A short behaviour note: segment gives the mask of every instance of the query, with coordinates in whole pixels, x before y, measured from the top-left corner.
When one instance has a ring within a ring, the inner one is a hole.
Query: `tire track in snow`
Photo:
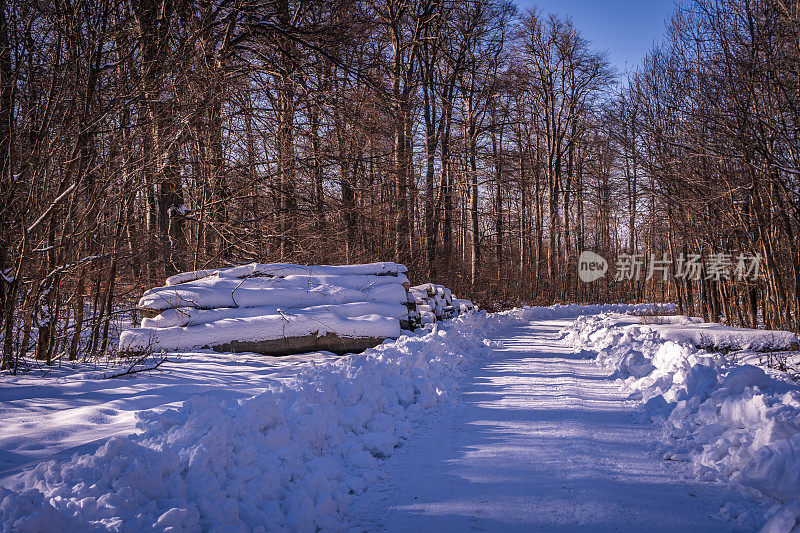
[[[385,462],[386,479],[354,502],[350,513],[355,529],[402,531],[678,531],[732,531],[736,526],[715,517],[723,501],[719,485],[697,482],[685,464],[663,461],[655,451],[656,429],[638,423],[634,405],[606,372],[559,340],[558,332],[570,321],[550,320],[516,326],[497,335],[504,345],[486,365],[475,370],[463,386],[458,405],[427,417],[407,444]]]

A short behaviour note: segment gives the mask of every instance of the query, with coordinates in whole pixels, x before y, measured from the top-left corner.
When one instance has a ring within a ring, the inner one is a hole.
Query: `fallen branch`
[[[160,352],[160,357],[156,358],[154,354],[150,352],[147,352],[133,362],[125,371],[110,375],[104,375],[104,379],[111,379],[148,371],[159,370],[160,372],[160,366],[165,362],[170,362],[165,352]],[[153,355],[153,363],[149,366],[144,366],[149,356]],[[136,368],[138,365],[143,365],[139,368]]]

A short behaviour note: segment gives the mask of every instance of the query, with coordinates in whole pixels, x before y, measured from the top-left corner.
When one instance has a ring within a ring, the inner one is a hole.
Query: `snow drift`
[[[712,345],[726,347],[746,345],[751,350],[774,348],[798,342],[791,333],[715,327],[686,317],[664,317],[667,324],[637,325],[634,318],[607,314],[580,318],[563,333],[577,348],[598,351],[597,362],[617,373],[635,398],[643,401],[646,415],[663,423],[663,453],[665,459],[690,461],[701,478],[729,481],[743,490],[746,496],[759,502],[763,511],[741,504],[730,504],[724,511],[729,517],[748,525],[761,525],[768,518],[764,531],[787,533],[800,523],[800,388],[789,380],[755,366],[734,364],[731,357],[697,347],[697,339],[713,340]]]

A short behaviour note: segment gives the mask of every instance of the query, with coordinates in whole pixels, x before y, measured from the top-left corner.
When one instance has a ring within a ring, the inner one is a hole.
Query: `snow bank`
[[[342,353],[362,350],[386,339],[399,337],[401,328],[408,325],[406,267],[393,263],[335,266],[310,266],[254,263],[220,270],[204,270],[184,273],[168,278],[165,286],[146,291],[139,302],[139,308],[145,317],[140,327],[127,330],[120,335],[119,349],[123,352],[155,350],[182,351],[210,348],[226,351],[251,351],[269,354],[299,353],[321,349]],[[345,339],[360,339],[356,343]]]
[[[242,531],[342,529],[351,495],[360,493],[380,475],[379,462],[411,435],[411,423],[421,412],[438,404],[455,385],[466,365],[490,353],[486,336],[494,329],[519,318],[511,315],[488,317],[484,312],[469,314],[384,344],[366,352],[321,365],[309,364],[292,379],[271,385],[266,392],[245,400],[223,400],[198,396],[189,399],[181,408],[160,413],[142,412],[140,424],[142,435],[108,440],[95,454],[75,456],[70,461],[41,463],[10,490],[0,491],[0,520],[4,531],[56,529],[62,531],[83,531],[93,528],[115,531],[218,530]]]
[[[620,325],[647,325],[659,334],[660,339],[691,345],[709,350],[728,351],[737,351],[744,350],[761,352],[798,349],[798,338],[794,333],[787,331],[764,330],[725,326],[718,323],[706,323],[702,318],[679,315],[651,316],[637,316],[615,317],[614,322]]]
[[[647,303],[643,304],[558,304],[548,307],[531,306],[495,313],[500,316],[510,316],[521,321],[573,318],[587,317],[604,313],[615,313],[632,315],[651,312],[656,309],[668,311],[673,309],[673,304],[652,304]],[[631,316],[629,319],[639,321],[638,317]]]
[[[663,339],[681,343],[688,343],[701,348],[720,350],[740,350],[769,351],[797,349],[798,340],[795,334],[787,331],[779,331],[750,329],[725,326],[714,323],[705,323],[701,322],[689,328],[672,325],[660,325],[655,327]]]
[[[490,355],[492,343],[486,339],[494,330],[532,319],[562,318],[613,310],[620,312],[648,309],[644,306],[556,306],[549,308],[523,308],[487,316],[485,312],[470,313],[445,322],[434,324],[368,351],[327,362],[297,365],[297,375],[258,383],[266,391],[246,399],[215,395],[192,397],[177,409],[139,412],[140,435],[111,438],[94,453],[74,456],[71,460],[43,462],[17,480],[10,490],[0,488],[0,522],[2,531],[133,531],[146,530],[304,531],[346,529],[348,503],[381,475],[380,461],[412,434],[412,425],[422,412],[446,400],[467,366]]]
[[[135,432],[137,411],[148,410],[161,411],[176,407],[193,395],[204,395],[216,398],[240,399],[250,397],[263,391],[271,382],[294,377],[300,367],[312,361],[320,363],[338,359],[333,353],[317,353],[277,358],[267,358],[254,354],[193,353],[170,354],[157,372],[146,372],[114,379],[103,378],[125,371],[130,364],[98,363],[79,363],[50,367],[44,372],[31,372],[3,376],[0,394],[0,486],[5,486],[4,479],[46,460],[70,458],[77,450],[83,453],[93,452],[110,437],[128,435]],[[149,366],[156,359],[151,359],[142,366]]]
[[[724,511],[729,517],[747,525],[761,525],[767,520],[764,531],[789,532],[800,523],[800,390],[795,383],[752,365],[735,365],[726,356],[697,347],[693,334],[670,337],[660,325],[635,325],[629,319],[607,314],[580,318],[564,332],[577,348],[597,351],[597,362],[614,371],[632,393],[632,397],[643,400],[645,413],[651,418],[663,422],[664,459],[691,461],[700,478],[727,480],[760,505],[730,504]],[[726,329],[714,328],[717,343],[722,346],[735,346],[743,337],[736,331],[729,332],[734,339],[724,339]],[[745,331],[750,346],[766,346],[756,336]],[[779,338],[778,332],[762,332],[762,338]],[[684,321],[682,332],[690,328],[691,321]]]

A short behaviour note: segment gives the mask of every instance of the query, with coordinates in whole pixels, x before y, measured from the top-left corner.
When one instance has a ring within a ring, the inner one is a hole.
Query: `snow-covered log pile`
[[[432,323],[438,321],[455,317],[460,314],[474,310],[475,308],[471,301],[464,299],[459,299],[454,296],[449,289],[441,285],[428,283],[411,287],[408,292],[410,305],[409,319],[412,325]]]
[[[408,327],[407,290],[409,286],[406,266],[388,262],[370,264],[335,266],[304,266],[288,264],[251,264],[216,270],[203,270],[178,274],[167,279],[165,286],[146,291],[138,304],[144,318],[140,327],[127,330],[120,337],[120,351],[166,350],[171,351],[205,348],[229,352],[252,352],[277,355],[323,350],[339,353],[356,352],[377,345],[386,339],[400,337],[401,328]]]

